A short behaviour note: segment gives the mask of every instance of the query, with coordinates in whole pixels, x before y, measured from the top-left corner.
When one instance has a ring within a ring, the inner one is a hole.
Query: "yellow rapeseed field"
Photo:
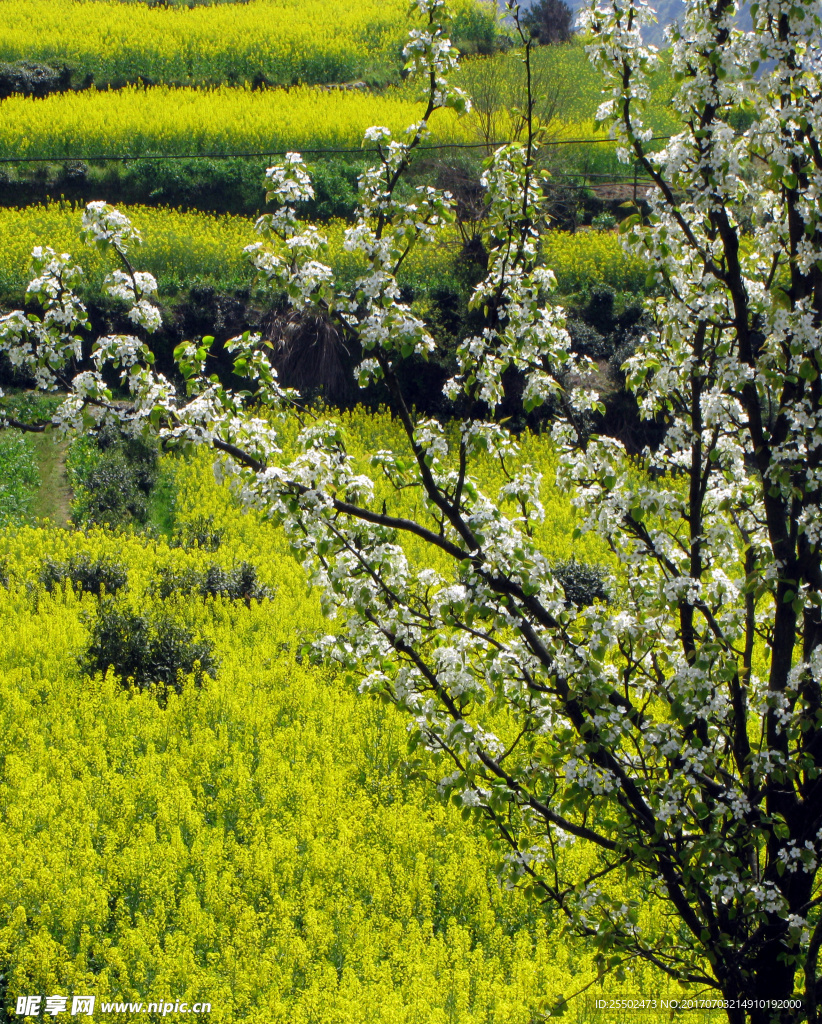
[[[160,86],[152,88],[130,87],[119,90],[69,92],[38,99],[15,96],[3,101],[0,122],[0,156],[59,158],[105,155],[235,154],[321,148],[359,148],[366,128],[379,123],[400,134],[421,116],[423,106],[409,97],[407,90],[389,90],[381,94],[302,86],[292,89],[257,90],[222,86],[210,90]],[[464,139],[458,116],[451,110],[441,110],[432,119],[431,126],[437,141],[452,142]]]
[[[167,295],[203,281],[226,288],[249,286],[254,275],[242,247],[260,239],[255,233],[252,220],[238,216],[209,214],[140,206],[122,206],[145,240],[135,255],[140,268],[153,273]],[[20,208],[0,208],[0,290],[10,295],[22,293],[27,284],[33,246],[48,244],[60,252],[69,252],[84,270],[88,291],[99,294],[104,276],[113,268],[97,250],[84,245],[79,238],[80,210],[68,203],[54,203]],[[575,233],[552,231],[543,235],[543,259],[555,271],[560,293],[574,292],[602,282],[619,291],[643,289],[648,267],[638,258],[624,253],[616,233],[585,231]],[[402,281],[420,288],[447,281],[459,246],[455,232],[447,230],[438,244],[413,252],[402,268]],[[361,258],[343,249],[344,222],[332,221],[322,227],[329,240],[328,260],[341,280],[350,281],[365,268]]]
[[[140,268],[153,273],[166,293],[207,281],[227,288],[249,286],[255,273],[243,250],[244,246],[260,240],[254,229],[254,220],[237,216],[187,212],[162,207],[122,206],[123,210],[145,239],[134,255]],[[70,253],[84,270],[85,286],[91,294],[101,294],[103,278],[115,265],[97,250],[83,244],[79,238],[80,209],[69,203],[51,203],[19,208],[0,208],[0,237],[4,238],[0,252],[0,290],[9,293],[21,293],[28,282],[32,248],[46,243],[57,251]],[[402,282],[421,284],[445,277],[450,269],[455,244],[449,233],[440,244],[413,252],[402,268]],[[321,228],[329,240],[328,260],[340,280],[349,281],[366,269],[362,257],[343,249],[344,221],[331,221]]]
[[[537,913],[521,894],[498,887],[484,840],[420,775],[444,770],[426,762],[408,763],[404,723],[390,708],[362,696],[330,671],[309,665],[301,644],[330,628],[277,527],[238,509],[226,487],[216,486],[208,452],[187,461],[165,459],[175,481],[177,525],[208,514],[224,536],[218,551],[174,548],[141,535],[25,528],[0,532],[0,556],[10,576],[0,591],[0,847],[5,867],[0,883],[0,948],[8,1003],[25,993],[96,995],[95,1019],[125,1023],[135,1015],[102,1012],[103,1001],[210,1001],[210,1024],[246,1021],[250,1024],[530,1024],[557,1001],[595,979],[597,968],[582,944],[561,936],[559,919]],[[45,559],[83,554],[113,558],[128,570],[128,586],[112,599],[118,607],[167,617],[214,643],[220,669],[198,689],[190,680],[162,706],[150,691],[128,690],[112,671],[89,677],[79,667],[101,599],[66,588],[47,593],[36,580]],[[178,592],[162,601],[151,587],[163,568],[202,568],[215,561],[228,569],[242,558],[253,562],[274,597],[248,604]],[[574,518],[566,496],[552,485],[557,460],[545,438],[526,438],[527,457],[543,472],[547,516],[539,542],[552,557],[605,558],[590,540],[571,542]],[[354,455],[402,443],[390,415],[356,412],[340,417]],[[608,989],[608,995],[668,992],[668,983],[641,966]],[[569,845],[568,870],[582,870],[592,854]],[[482,483],[493,495],[503,480],[488,465]],[[577,1001],[567,1015],[575,1022],[586,1020],[586,1003]],[[286,450],[295,426],[285,429]]]
[[[189,82],[252,81],[262,76],[274,84],[289,85],[296,82],[340,82],[398,70],[408,27],[408,4],[403,0],[364,0],[353,5],[342,0],[265,0],[209,6],[164,8],[138,4],[124,5],[113,0],[77,0],[71,4],[69,17],[64,0],[0,0],[0,60],[39,59],[66,62],[82,75],[92,74],[97,82],[133,80],[139,75],[155,81]],[[461,3],[466,18],[478,5],[471,0]],[[488,10],[473,15],[490,19]]]

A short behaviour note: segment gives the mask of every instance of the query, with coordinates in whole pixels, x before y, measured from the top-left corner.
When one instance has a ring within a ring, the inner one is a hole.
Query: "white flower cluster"
[[[121,254],[127,254],[130,244],[142,242],[141,235],[132,225],[129,219],[122,213],[103,201],[95,201],[87,204],[82,217],[82,235],[86,241],[104,248],[114,245]]]
[[[104,285],[109,295],[129,303],[131,307],[127,315],[137,327],[141,327],[148,333],[154,333],[162,324],[162,318],[159,309],[146,298],[157,294],[157,283],[152,274],[144,272],[134,272],[128,273],[116,269],[112,274],[107,276]]]
[[[82,354],[82,340],[77,332],[85,328],[88,322],[85,306],[75,294],[72,287],[82,274],[81,268],[72,265],[69,254],[57,254],[50,247],[37,247],[33,250],[32,259],[36,275],[27,287],[27,295],[40,302],[44,310],[42,317],[16,310],[0,317],[0,351],[6,353],[13,367],[28,369],[38,388],[52,391],[68,383],[66,375],[72,363],[80,359]]]

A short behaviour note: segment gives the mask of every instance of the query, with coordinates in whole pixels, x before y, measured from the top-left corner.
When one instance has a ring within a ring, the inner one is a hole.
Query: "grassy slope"
[[[40,480],[39,486],[33,500],[32,509],[35,518],[48,520],[58,526],[69,526],[71,510],[70,511],[71,492],[66,475],[65,462],[67,443],[57,438],[53,431],[49,430],[41,434],[32,435],[32,442],[36,455]]]

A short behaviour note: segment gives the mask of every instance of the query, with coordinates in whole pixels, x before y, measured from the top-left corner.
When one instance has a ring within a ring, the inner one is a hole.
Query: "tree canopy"
[[[565,0],[541,0],[522,14],[521,23],[541,44],[552,44],[566,42],[570,40],[573,33],[573,12]]]

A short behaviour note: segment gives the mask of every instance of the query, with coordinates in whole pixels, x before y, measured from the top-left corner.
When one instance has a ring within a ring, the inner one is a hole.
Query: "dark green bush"
[[[155,484],[158,472],[159,452],[155,441],[147,439],[141,435],[136,435],[113,424],[107,424],[96,433],[97,446],[104,453],[121,453],[131,469],[136,487],[147,495]]]
[[[71,69],[64,65],[55,66],[44,63],[24,60],[10,63],[0,63],[0,100],[15,94],[36,97],[43,97],[51,93],[65,91],[70,88],[72,73]]]
[[[112,595],[126,586],[128,576],[126,568],[123,564],[105,556],[93,560],[87,552],[83,552],[64,561],[45,559],[38,574],[39,581],[51,592],[56,586],[70,582],[75,590],[79,590],[100,596],[104,592]]]
[[[608,575],[607,571],[603,566],[581,562],[572,559],[565,562],[557,563],[553,568],[554,575],[562,586],[568,602],[579,607],[589,606],[597,600],[607,601],[608,597],[606,586]]]
[[[753,110],[737,107],[729,112],[727,119],[728,123],[734,128],[737,133],[744,133],[757,119],[756,114]]]
[[[215,675],[218,665],[211,642],[205,639],[197,639],[191,631],[163,616],[153,617],[119,608],[105,601],[93,625],[90,645],[81,666],[89,674],[113,668],[125,685],[129,679],[141,690],[158,683],[166,692],[170,689],[181,692],[181,675],[194,674],[197,685],[201,685],[205,675]]]
[[[140,159],[101,163],[72,160],[51,162],[47,165],[20,165],[0,180],[0,198],[7,204],[20,204],[64,198],[76,201],[84,200],[91,193],[101,192],[113,204],[144,204],[254,217],[266,209],[264,178],[270,158],[236,158]],[[357,203],[357,181],[365,164],[330,156],[309,165],[316,197],[300,209],[301,216],[311,219],[352,218]]]
[[[81,188],[87,185],[89,174],[89,168],[88,164],[80,160],[69,160],[64,162],[57,177],[57,184],[65,187],[72,188],[72,187]]]
[[[594,360],[609,359],[613,351],[613,341],[610,335],[604,336],[595,328],[579,319],[569,316],[566,322],[566,327],[570,336],[573,350]]]
[[[203,596],[223,596],[233,600],[243,600],[248,603],[252,600],[260,600],[271,596],[271,591],[258,580],[256,566],[244,561],[238,565],[227,570],[216,564],[211,564],[204,573],[200,585],[200,591]]]
[[[583,319],[603,335],[607,335],[613,330],[615,322],[615,314],[614,309],[615,293],[608,285],[600,284],[595,284],[591,289],[588,302],[582,313]]]
[[[148,519],[148,505],[145,493],[138,488],[131,468],[122,453],[115,450],[92,467],[82,482],[85,494],[82,521],[89,526],[107,524],[111,526],[124,525],[132,520],[143,525]]]
[[[575,310],[567,317],[567,326],[574,351],[598,360],[608,359],[614,376],[621,386],[624,382],[624,376],[618,367],[634,352],[640,338],[653,329],[653,324],[641,305],[626,300],[622,312],[617,311],[616,294],[608,285],[599,284],[592,286],[585,305]]]
[[[603,211],[592,218],[591,226],[597,230],[606,231],[613,229],[616,225],[617,221],[613,213],[607,211]]]
[[[352,219],[356,210],[358,199],[358,179],[364,169],[364,164],[354,164],[332,159],[314,162],[309,167],[315,194],[315,198],[301,207],[301,215],[310,220],[327,220],[335,218]]]
[[[233,601],[243,600],[247,603],[272,596],[272,591],[260,582],[254,565],[245,561],[230,569],[225,569],[214,562],[203,571],[193,569],[177,571],[170,567],[161,568],[155,590],[161,598],[165,599],[175,593],[199,593],[203,598],[220,596]]]
[[[222,213],[253,214],[261,210],[264,204],[263,182],[266,164],[266,160],[234,159],[137,160],[107,168],[105,174],[107,193],[113,202],[136,202],[205,210]]]
[[[648,314],[634,308],[626,311],[620,319],[616,329],[613,333],[613,349],[610,359],[610,367],[615,379],[624,385],[625,376],[621,368],[624,362],[635,354],[642,336],[653,332],[653,324]]]
[[[159,452],[156,443],[125,431],[116,424],[108,424],[95,433],[88,435],[78,448],[74,449],[69,461],[75,496],[73,518],[82,525],[100,525],[121,526],[134,522],[145,525],[149,515],[149,496],[158,478],[159,464]]]
[[[573,34],[574,13],[569,5],[562,0],[540,0],[525,12],[522,18],[522,25],[531,32],[532,36],[538,40],[540,44],[547,45],[568,42]]]

